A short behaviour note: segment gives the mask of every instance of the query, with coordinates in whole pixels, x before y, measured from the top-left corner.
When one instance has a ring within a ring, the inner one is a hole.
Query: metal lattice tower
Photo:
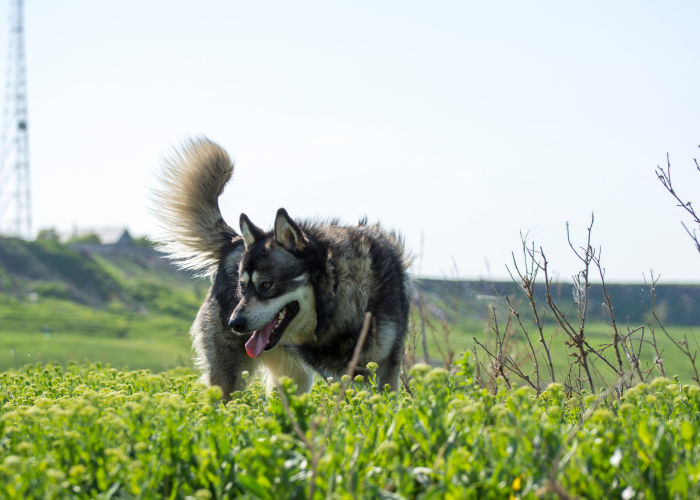
[[[32,235],[31,197],[27,110],[27,89],[24,35],[23,0],[9,0],[9,32],[2,127],[0,141],[0,233],[28,238]]]

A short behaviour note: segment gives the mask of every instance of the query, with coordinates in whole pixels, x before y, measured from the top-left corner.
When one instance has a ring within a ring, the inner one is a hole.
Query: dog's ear
[[[298,225],[291,219],[284,208],[280,208],[277,213],[274,226],[274,236],[276,241],[286,249],[293,252],[298,251],[302,251],[306,247],[307,241]]]
[[[246,214],[242,213],[240,217],[240,227],[246,249],[252,245],[257,241],[263,238],[266,233],[252,223]]]

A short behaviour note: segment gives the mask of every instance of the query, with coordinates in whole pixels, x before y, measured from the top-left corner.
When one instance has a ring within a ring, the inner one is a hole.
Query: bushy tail
[[[154,211],[160,220],[160,226],[163,234],[156,239],[157,248],[164,253],[182,269],[197,271],[199,275],[210,275],[215,272],[222,249],[237,233],[223,220],[219,207],[218,198],[232,175],[234,167],[228,155],[220,146],[205,138],[198,138],[190,141],[172,155],[165,163],[159,175],[160,187],[153,192]]]

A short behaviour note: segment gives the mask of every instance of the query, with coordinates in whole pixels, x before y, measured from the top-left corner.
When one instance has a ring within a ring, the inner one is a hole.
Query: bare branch
[[[693,219],[694,223],[700,226],[700,218],[695,211],[691,201],[683,201],[673,186],[671,178],[671,167],[669,154],[667,152],[667,164],[665,169],[657,165],[655,173],[657,177],[667,191],[673,196],[677,203],[677,206],[682,208]],[[696,248],[700,253],[700,242],[696,233],[695,230],[690,231],[684,223],[681,223],[686,231],[693,241]],[[694,162],[697,170],[700,171],[700,167],[696,158]]]
[[[654,320],[656,316],[655,312],[656,308],[655,302],[656,296],[656,285],[660,276],[654,277],[653,269],[650,273],[650,284],[647,285],[645,276],[644,279],[645,285],[649,286],[652,301],[651,310],[652,317],[647,320],[647,325],[649,329],[652,339],[651,343],[654,349],[656,355],[655,362],[660,371],[662,376],[666,376],[663,364],[663,359],[658,349],[655,333],[655,329]]]
[[[618,376],[624,371],[619,345],[620,343],[620,336],[610,296],[608,292],[605,280],[605,271],[601,264],[601,250],[599,249],[597,256],[593,256],[593,261],[597,268],[598,269],[605,300],[606,307],[611,323],[610,323],[613,328],[613,345],[619,369]]]

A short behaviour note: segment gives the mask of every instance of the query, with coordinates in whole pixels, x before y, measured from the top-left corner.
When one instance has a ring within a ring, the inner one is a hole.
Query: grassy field
[[[496,338],[489,323],[476,321],[472,319],[458,319],[451,323],[430,320],[425,329],[428,340],[428,352],[432,363],[439,363],[450,350],[457,354],[476,346],[475,338],[492,352],[496,352]],[[673,345],[672,341],[657,327],[655,331],[656,342],[665,368],[665,375],[670,377],[676,375],[683,384],[691,382],[693,374],[692,367],[687,357]],[[561,381],[568,372],[571,359],[571,349],[565,345],[566,336],[560,326],[547,325],[544,330],[544,336],[550,343],[551,355],[557,381]],[[521,365],[534,371],[534,365],[531,361],[525,336],[517,326],[513,325],[505,350]],[[609,324],[599,323],[587,323],[585,328],[586,336],[592,346],[601,349],[611,344],[613,329]],[[697,349],[700,353],[700,327],[672,326],[665,329],[677,342],[686,336],[691,349]],[[646,326],[643,339],[641,330],[633,335],[635,349],[639,349],[640,341],[643,340],[642,345],[641,365],[648,368],[652,366],[656,354],[649,342],[651,338],[651,331]],[[593,362],[596,367],[594,378],[597,385],[606,386],[613,383],[616,378],[608,367],[593,356]],[[544,373],[544,354],[536,340],[539,336],[537,329],[532,325],[525,324],[539,357],[540,369]],[[412,321],[414,335],[420,331],[420,319],[415,314]],[[488,364],[488,355],[477,345],[477,353],[482,361]],[[602,353],[610,360],[616,359],[611,347],[607,347]],[[418,338],[416,348],[416,356],[423,360],[423,351]],[[499,326],[502,332],[504,327],[502,322]],[[655,374],[660,376],[658,369]]]
[[[29,363],[50,361],[66,365],[69,361],[110,363],[115,366],[127,366],[160,371],[191,364],[190,343],[187,333],[207,288],[207,280],[193,280],[187,274],[178,272],[153,251],[135,246],[124,248],[100,247],[103,252],[93,252],[48,240],[26,241],[13,238],[0,238],[0,369],[16,368]]]
[[[42,299],[36,302],[24,302],[5,297],[0,302],[0,369],[17,368],[29,363],[50,361],[64,365],[71,361],[82,362],[101,362],[121,367],[126,366],[136,369],[146,368],[159,371],[181,366],[191,366],[191,351],[188,333],[191,320],[181,316],[173,316],[161,313],[129,311],[118,305],[107,309],[96,309],[71,302],[55,299]],[[192,318],[197,310],[190,306]]]
[[[35,302],[23,301],[0,296],[0,370],[20,367],[28,363],[49,361],[65,365],[70,361],[105,363],[117,367],[161,371],[180,366],[191,366],[192,351],[188,332],[191,321],[196,313],[196,303],[194,299],[174,315],[153,311],[134,312],[116,304],[105,309],[97,309],[58,299],[41,299]],[[474,338],[491,349],[495,344],[494,336],[487,323],[471,319],[459,319],[453,323],[445,325],[433,319],[425,326],[431,363],[440,365],[448,349],[457,354],[475,346]],[[688,361],[663,333],[656,331],[657,343],[662,354],[667,376],[678,375],[680,382],[691,382],[692,370]],[[551,339],[551,352],[556,375],[560,379],[567,373],[569,360],[562,330],[549,325],[545,331],[545,338]],[[592,345],[600,346],[610,343],[611,326],[601,323],[589,323],[585,329]],[[529,366],[525,341],[520,331],[514,330],[507,350],[514,358]],[[687,334],[691,347],[697,345],[697,337],[700,327],[668,327],[668,332],[678,339]],[[609,369],[598,361],[600,373],[596,375],[598,382],[604,385],[615,382]],[[655,355],[650,346],[645,343],[642,358],[643,366],[651,364]],[[420,318],[413,314],[411,332],[420,333]],[[422,359],[421,341],[417,339],[417,358]],[[477,348],[480,359],[486,360],[486,354]],[[644,336],[650,337],[648,328]],[[446,341],[445,332],[450,332]]]

